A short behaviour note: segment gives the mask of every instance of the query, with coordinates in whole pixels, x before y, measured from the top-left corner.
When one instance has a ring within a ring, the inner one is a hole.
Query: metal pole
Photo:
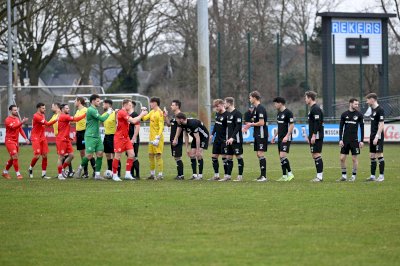
[[[333,72],[333,117],[336,118],[336,71],[335,54],[335,36],[333,33],[332,37],[333,45],[332,43],[333,59],[333,64],[332,68]]]
[[[12,72],[12,31],[11,26],[12,22],[11,17],[11,0],[7,0],[7,11],[8,31],[8,106],[12,105],[13,103],[13,95]]]
[[[17,23],[15,23],[17,20],[17,7],[15,7],[13,8],[13,12],[14,22],[15,24],[13,28],[13,39],[14,57],[14,85],[17,86],[19,85],[18,65],[18,46]]]
[[[359,95],[360,99],[360,103],[362,102],[363,94],[363,69],[362,52],[362,35],[360,35],[359,38],[359,47],[360,65],[359,78],[360,88]]]
[[[208,128],[210,128],[211,120],[210,87],[210,76],[209,53],[209,44],[208,11],[208,0],[197,0],[198,40],[198,114],[199,118],[204,124]]]
[[[277,32],[276,50],[276,82],[277,96],[281,95],[280,94],[280,34],[278,33]]]
[[[251,52],[251,35],[249,31],[247,34],[247,40],[248,56],[247,54],[248,60],[248,85],[247,83],[248,91],[248,95],[250,94],[252,86],[251,85]],[[249,103],[248,102],[249,106],[251,105],[250,101]]]
[[[218,32],[217,53],[217,58],[218,78],[218,97],[220,100],[221,96],[222,85],[221,74],[221,36],[220,32]]]
[[[309,90],[308,77],[308,41],[307,34],[304,34],[305,56],[305,82],[304,93]],[[309,105],[305,104],[305,108],[306,114],[307,116],[308,110],[308,106]]]

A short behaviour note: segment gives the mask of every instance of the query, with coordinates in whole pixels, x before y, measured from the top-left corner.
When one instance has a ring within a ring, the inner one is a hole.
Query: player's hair
[[[181,106],[181,101],[180,101],[176,99],[172,101],[173,104],[174,102],[176,106],[177,105],[180,110]]]
[[[77,97],[76,100],[76,101],[80,102],[84,107],[86,104],[85,99],[82,97]]]
[[[186,119],[186,115],[183,113],[182,112],[178,113],[175,117],[177,119]]]
[[[92,102],[92,101],[97,99],[101,97],[97,94],[92,94],[89,99],[91,104]]]
[[[274,104],[275,103],[280,103],[284,105],[286,104],[286,100],[282,97],[279,96],[273,99]]]
[[[369,99],[373,98],[373,99],[377,100],[378,98],[377,94],[375,93],[370,93],[366,95],[366,98]]]
[[[355,98],[350,98],[349,100],[349,104],[350,103],[358,102],[359,100]]]
[[[56,102],[52,104],[56,106],[60,109],[61,109],[61,103]]]
[[[41,108],[39,107],[45,106],[45,104],[41,102],[39,102],[36,106],[36,108]]]
[[[213,101],[213,106],[216,107],[218,105],[222,104],[223,106],[224,102],[222,99],[216,99],[214,100]]]
[[[223,100],[229,104],[233,106],[234,104],[235,106],[235,99],[232,97],[227,97]]]
[[[8,110],[10,111],[15,107],[17,107],[17,105],[13,104],[9,106]]]
[[[61,104],[60,107],[61,110],[65,108],[64,107],[68,106],[68,104]]]
[[[160,98],[156,97],[152,97],[150,100],[150,102],[156,102],[159,107],[160,105]]]
[[[126,104],[130,102],[132,103],[132,100],[130,99],[124,99],[122,103],[122,107],[123,106]]]
[[[113,105],[113,101],[110,99],[106,99],[102,102],[112,105],[111,106]]]
[[[137,103],[136,105],[136,101],[132,100],[132,103],[133,107],[136,107]]]
[[[313,100],[314,101],[316,100],[317,94],[316,92],[312,91],[306,91],[305,94],[305,96]]]
[[[261,94],[256,90],[257,91],[252,91],[249,95],[249,96],[254,98],[258,100],[262,99],[261,98]]]

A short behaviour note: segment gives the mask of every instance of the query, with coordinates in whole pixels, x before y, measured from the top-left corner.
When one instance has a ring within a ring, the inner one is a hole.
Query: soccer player
[[[162,155],[164,144],[163,130],[164,128],[164,119],[163,112],[160,108],[160,98],[152,97],[150,100],[150,106],[152,110],[145,116],[142,119],[143,121],[150,120],[149,127],[150,125],[149,144],[148,149],[149,153],[150,169],[150,175],[148,179],[163,180],[163,162]],[[158,177],[155,176],[156,170],[156,165],[157,163]]]
[[[178,138],[182,131],[184,132],[185,144],[187,153],[191,161],[191,163],[193,174],[190,180],[201,180],[203,177],[203,169],[204,165],[203,156],[203,150],[208,150],[209,138],[209,131],[200,120],[196,119],[188,119],[184,113],[179,113],[174,116],[179,126],[173,142],[175,146],[178,144]],[[190,150],[188,145],[189,139],[189,134],[192,138]],[[196,162],[197,160],[199,170],[197,175],[197,167]]]
[[[235,101],[233,97],[227,97],[224,99],[226,111],[229,112],[227,123],[227,133],[226,148],[227,168],[228,174],[220,181],[227,181],[231,180],[231,175],[233,167],[233,155],[235,155],[237,159],[238,165],[238,177],[233,181],[242,181],[243,177],[241,176],[243,175],[244,163],[242,155],[243,153],[243,146],[242,123],[242,116],[241,112],[235,109]]]
[[[84,139],[86,127],[86,119],[83,119],[76,123],[76,142],[77,150],[79,151],[81,160],[85,155],[85,141]],[[80,116],[86,113],[87,111],[85,100],[83,97],[77,97],[74,104],[77,109],[75,116],[76,117]],[[87,178],[89,177],[87,164],[84,169],[84,173],[82,176],[83,178]],[[91,158],[90,162],[93,170],[93,175],[95,171],[95,159]],[[69,173],[69,176],[73,176],[73,170],[72,173]]]
[[[224,168],[224,178],[226,178],[228,173],[227,172],[227,164],[225,152],[226,147],[227,121],[228,112],[226,112],[223,99],[217,99],[213,101],[213,106],[216,113],[215,119],[215,123],[211,134],[209,137],[211,142],[214,136],[212,155],[212,163],[214,171],[214,177],[210,178],[209,181],[216,181],[220,180],[219,173],[219,161],[218,159],[221,154]]]
[[[125,176],[125,180],[135,180],[131,174],[131,167],[132,169],[135,154],[134,153],[133,145],[129,136],[129,123],[135,124],[139,123],[143,116],[147,115],[147,111],[142,110],[142,111],[137,117],[133,118],[128,114],[133,110],[132,100],[128,99],[124,99],[122,103],[122,109],[117,112],[117,129],[114,136],[114,149],[115,155],[113,161],[113,181],[122,181],[119,177],[117,173],[118,167],[120,163],[121,154],[126,151],[128,159],[127,157]]]
[[[103,140],[104,152],[106,156],[107,162],[107,167],[106,176],[112,178],[112,166],[114,155],[114,133],[115,135],[117,125],[116,120],[116,111],[115,113],[114,109],[107,119],[103,122],[105,133],[105,135]],[[113,108],[112,107],[113,103],[111,99],[105,99],[103,102],[103,109],[104,111],[103,115],[106,115],[108,110]],[[118,171],[118,176],[120,176],[120,171],[121,167],[119,164]]]
[[[367,104],[371,107],[372,114],[371,115],[371,130],[369,143],[370,149],[371,171],[371,176],[365,181],[371,181],[384,182],[384,171],[385,165],[383,153],[384,135],[384,110],[378,103],[378,98],[375,93],[371,93],[366,96],[366,100]],[[377,179],[375,175],[377,164],[376,159],[378,159],[379,167],[380,176]]]
[[[133,145],[134,151],[134,160],[133,165],[131,169],[131,173],[133,177],[137,180],[140,180],[140,165],[138,157],[139,148],[140,140],[139,131],[140,133],[140,123],[136,123],[134,124],[130,123],[129,126],[129,138],[130,138]],[[136,102],[132,100],[133,109],[132,107],[131,112],[129,115],[133,118],[137,117],[138,115],[134,110],[136,106]]]
[[[277,117],[277,123],[278,127],[273,136],[270,143],[275,143],[275,138],[278,137],[278,149],[281,165],[283,176],[276,181],[290,181],[294,178],[287,155],[289,151],[292,138],[292,134],[294,127],[294,122],[293,113],[285,107],[286,101],[283,97],[277,97],[273,100],[275,108],[278,112]]]
[[[168,119],[168,112],[164,112],[166,124],[171,127],[170,133],[171,153],[174,158],[176,162],[177,168],[177,176],[174,178],[177,180],[184,180],[184,165],[182,161],[183,134],[181,131],[178,137],[177,135],[177,141],[176,145],[173,145],[173,142],[177,133],[178,128],[178,124],[176,120],[176,115],[181,112],[180,107],[181,109],[181,102],[178,100],[173,100],[170,107],[173,113],[173,115],[172,119]]]
[[[265,151],[267,151],[268,139],[268,135],[267,114],[266,110],[262,104],[261,106],[261,94],[257,91],[252,91],[249,96],[250,103],[255,107],[252,114],[252,122],[246,124],[243,130],[247,131],[250,127],[254,127],[254,134],[253,132],[254,140],[254,149],[257,153],[257,156],[259,160],[260,169],[261,175],[255,180],[259,182],[264,182],[268,181],[266,174],[266,164]]]
[[[305,100],[306,104],[311,108],[308,114],[309,134],[306,139],[310,146],[311,155],[314,160],[316,168],[317,174],[315,178],[310,181],[315,182],[323,182],[323,165],[322,152],[324,133],[324,119],[323,112],[319,105],[317,105],[316,101],[317,93],[313,91],[306,91],[305,94]]]
[[[64,169],[69,166],[70,162],[74,159],[73,149],[70,136],[70,122],[77,122],[85,118],[86,114],[77,117],[73,117],[69,115],[70,110],[68,104],[61,104],[61,113],[58,119],[58,133],[56,139],[57,152],[59,156],[57,165],[58,171],[58,180],[65,180],[66,174]]]
[[[364,137],[364,121],[363,114],[358,111],[359,105],[359,101],[353,97],[349,101],[349,109],[342,114],[341,116],[339,132],[339,146],[341,147],[340,156],[340,161],[342,173],[341,178],[337,181],[347,181],[346,159],[351,149],[353,165],[352,174],[350,181],[354,182],[356,178],[357,171],[358,165],[358,160],[357,155],[360,155],[360,150],[364,145],[363,141]],[[361,136],[360,141],[358,138],[358,129],[360,126]]]
[[[86,116],[86,122],[85,141],[86,153],[85,157],[83,157],[80,165],[76,172],[77,172],[77,178],[80,178],[82,174],[82,170],[87,166],[89,161],[93,158],[93,154],[96,153],[96,157],[95,180],[105,180],[100,174],[102,163],[104,147],[102,142],[100,134],[99,123],[106,121],[109,116],[113,111],[111,107],[108,109],[106,114],[102,116],[99,113],[97,109],[100,105],[101,101],[100,96],[96,94],[92,94],[89,99],[91,106],[87,109]]]
[[[6,133],[5,138],[5,142],[6,148],[10,156],[9,160],[7,161],[5,169],[3,171],[2,176],[6,179],[11,179],[8,171],[13,165],[16,173],[17,179],[23,179],[23,177],[19,171],[18,155],[19,149],[19,134],[21,134],[26,141],[27,144],[29,144],[29,140],[23,130],[22,125],[29,119],[24,117],[21,121],[19,118],[18,113],[18,107],[15,105],[10,105],[8,111],[9,109],[10,115],[5,119]]]
[[[47,155],[49,151],[48,146],[47,140],[45,136],[45,127],[50,126],[54,124],[58,121],[58,117],[51,121],[52,122],[47,122],[45,118],[45,114],[46,108],[44,103],[39,103],[36,105],[37,111],[33,116],[31,136],[32,147],[33,151],[33,157],[30,164],[28,172],[29,172],[29,177],[33,179],[33,168],[41,156],[42,158],[42,178],[47,179],[51,178],[46,176],[47,162]]]

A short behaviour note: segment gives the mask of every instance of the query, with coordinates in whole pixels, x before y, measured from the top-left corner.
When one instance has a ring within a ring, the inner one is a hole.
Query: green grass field
[[[361,155],[358,178],[355,183],[338,183],[334,181],[340,176],[338,157],[339,148],[335,145],[325,145],[323,154],[325,167],[323,183],[309,183],[314,176],[315,168],[306,145],[292,145],[289,158],[296,177],[291,183],[275,182],[259,183],[251,181],[259,175],[258,161],[251,145],[245,147],[245,182],[173,181],[176,171],[168,146],[164,153],[165,181],[151,181],[121,182],[85,180],[42,180],[38,178],[28,179],[26,171],[31,158],[31,147],[22,147],[20,164],[26,179],[17,181],[12,169],[13,180],[0,179],[0,265],[400,265],[400,176],[399,145],[385,145],[386,179],[384,183],[367,183],[362,181],[369,175],[369,161],[366,147]],[[280,164],[275,145],[270,147],[267,156],[268,177],[275,180],[281,175]],[[148,175],[147,146],[142,146],[140,152],[142,177]],[[51,145],[51,153],[48,172],[55,177],[55,147]],[[206,179],[213,174],[209,150],[205,156]],[[4,146],[0,146],[1,164],[5,162],[7,155]],[[185,170],[186,178],[190,177],[190,164],[185,157]],[[39,177],[41,160],[34,171]],[[234,176],[238,169],[235,162]],[[74,168],[79,163],[75,159]]]

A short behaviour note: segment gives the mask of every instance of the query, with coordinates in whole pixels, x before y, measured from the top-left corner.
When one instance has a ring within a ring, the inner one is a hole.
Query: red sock
[[[13,159],[13,165],[16,172],[19,172],[19,168],[18,159]]]
[[[47,157],[43,158],[42,159],[42,170],[45,171],[46,171],[47,167]]]
[[[112,170],[113,174],[117,174],[118,170],[119,162],[120,161],[114,158],[112,164]]]
[[[30,167],[31,166],[33,168],[37,162],[39,158],[33,157],[31,161]]]
[[[12,158],[8,160],[6,164],[6,170],[8,171],[11,167],[13,164],[13,159]]]
[[[64,162],[62,166],[62,169],[64,169],[69,166],[69,163]]]
[[[126,164],[126,172],[131,172],[131,169],[133,165],[134,159],[132,158],[128,158]]]
[[[62,172],[62,168],[63,170],[62,165],[58,165],[57,168],[58,170],[58,174],[61,174]]]

